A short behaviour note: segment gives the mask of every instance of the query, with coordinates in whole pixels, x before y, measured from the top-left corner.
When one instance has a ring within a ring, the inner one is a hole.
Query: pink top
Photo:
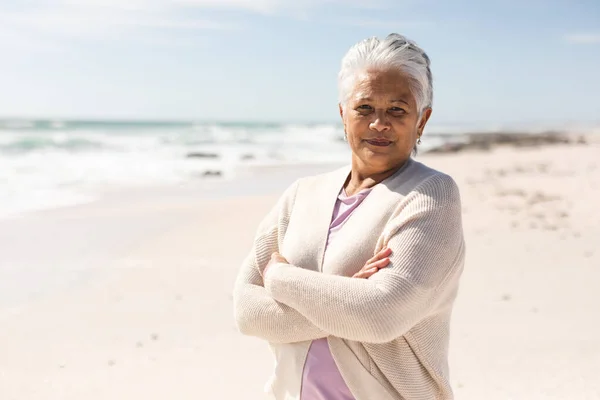
[[[303,373],[301,394],[300,400],[355,400],[343,379],[331,354],[328,343],[327,338],[322,338],[312,342],[306,360]],[[347,197],[344,188],[339,195],[335,205],[327,239],[326,249],[343,225],[353,212],[370,192],[371,188],[362,191],[352,196]]]

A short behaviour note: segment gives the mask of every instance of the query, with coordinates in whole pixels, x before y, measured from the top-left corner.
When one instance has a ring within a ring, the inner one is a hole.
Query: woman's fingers
[[[358,273],[359,277],[358,275],[357,277],[365,279],[368,278],[380,270],[377,268],[371,268],[369,269],[362,270]]]
[[[389,256],[391,255],[392,251],[389,247],[387,247],[381,250],[370,259],[366,263],[360,271],[353,275],[353,278],[367,278],[374,274],[380,269],[386,267],[390,262]]]
[[[375,273],[380,269],[385,267],[389,264],[390,260],[386,256],[386,258],[370,263],[366,264],[360,271],[356,273],[353,277],[360,278],[367,278]]]
[[[360,278],[365,279],[369,277],[379,270],[376,269],[375,267],[374,269],[364,270],[359,271],[359,272],[354,275],[353,274],[353,278]]]
[[[369,264],[378,260],[380,260],[391,255],[391,249],[387,247],[381,250],[370,259],[367,262],[367,264]]]
[[[367,269],[375,268],[379,269],[384,267],[388,265],[390,261],[391,260],[387,257],[382,259],[381,259],[367,265]]]

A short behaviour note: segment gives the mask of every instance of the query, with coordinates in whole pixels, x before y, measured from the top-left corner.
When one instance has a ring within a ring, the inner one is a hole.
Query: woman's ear
[[[344,108],[342,104],[340,102],[338,105],[339,109],[339,113],[342,120],[343,126],[344,127],[344,131],[346,131],[346,126],[344,118]]]
[[[432,108],[428,108],[424,110],[420,120],[418,124],[418,130],[419,136],[423,134],[423,131],[432,113]]]

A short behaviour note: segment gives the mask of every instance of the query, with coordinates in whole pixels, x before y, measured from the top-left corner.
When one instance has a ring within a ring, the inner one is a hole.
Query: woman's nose
[[[370,129],[375,130],[379,132],[385,131],[390,129],[390,125],[386,115],[385,116],[385,112],[378,112],[374,114],[375,119],[370,123]]]

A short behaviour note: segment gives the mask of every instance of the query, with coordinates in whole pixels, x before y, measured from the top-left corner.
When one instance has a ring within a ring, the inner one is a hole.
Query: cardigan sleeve
[[[265,284],[267,292],[275,299],[297,310],[317,326],[335,336],[350,340],[371,343],[385,343],[403,335],[421,320],[451,302],[458,285],[458,279],[463,267],[464,249],[459,191],[453,179],[446,175],[439,174],[429,178],[406,196],[398,206],[384,232],[383,244],[391,248],[390,264],[367,279],[361,279],[325,274],[282,263],[272,266],[268,271]]]
[[[234,316],[237,328],[242,334],[258,337],[273,343],[290,343],[318,339],[328,335],[291,307],[275,300],[266,292],[260,271],[264,269],[269,261],[272,253],[278,250],[286,230],[298,183],[289,187],[279,200],[277,204],[268,214],[259,225],[251,251],[245,259],[237,276],[233,292]]]

